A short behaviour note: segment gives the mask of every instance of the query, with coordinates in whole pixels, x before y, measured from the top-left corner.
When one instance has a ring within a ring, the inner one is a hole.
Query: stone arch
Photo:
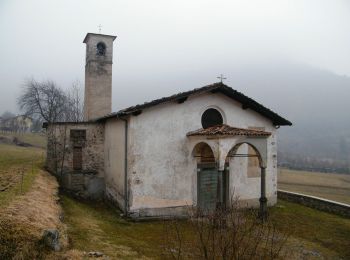
[[[236,154],[238,150],[241,146],[241,145],[245,144],[249,145],[247,146],[253,149],[253,150],[256,154],[257,158],[259,162],[259,166],[260,168],[265,167],[265,165],[262,156],[260,152],[256,147],[256,146],[251,143],[247,141],[243,141],[236,144],[230,149],[225,158],[226,158],[227,161],[227,157],[228,158],[232,156],[232,157]]]
[[[229,151],[226,156],[225,163],[226,163],[227,158],[231,158],[230,154],[232,157],[236,155],[237,151],[241,145],[246,144],[253,149],[256,154],[259,161],[260,173],[260,199],[259,197],[260,209],[259,216],[263,221],[266,220],[267,216],[267,208],[266,187],[266,153],[264,156],[264,151],[262,150],[260,151],[257,147],[257,146],[253,144],[253,142],[245,141],[245,140],[235,144]],[[260,143],[261,142],[254,142],[259,145],[258,146],[262,149],[261,145],[259,146]],[[226,172],[228,172],[227,169]]]
[[[195,145],[194,146],[192,152],[192,156],[196,159],[197,163],[215,163],[216,159],[212,148],[208,143],[204,142],[200,142]]]

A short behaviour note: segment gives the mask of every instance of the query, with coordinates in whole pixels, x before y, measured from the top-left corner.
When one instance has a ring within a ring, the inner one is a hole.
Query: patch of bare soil
[[[0,259],[36,259],[44,258],[45,255],[50,254],[50,250],[46,249],[42,242],[43,231],[49,229],[54,229],[59,230],[60,236],[60,242],[62,247],[67,245],[65,226],[60,221],[61,208],[58,202],[58,184],[55,178],[44,171],[40,171],[36,177],[30,191],[18,197],[5,208],[0,210]]]

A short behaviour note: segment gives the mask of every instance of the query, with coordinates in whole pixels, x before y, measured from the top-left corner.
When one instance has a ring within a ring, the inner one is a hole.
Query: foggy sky
[[[113,86],[113,111],[155,98],[195,88],[218,81],[216,77],[222,72],[227,77],[226,84],[261,101],[267,101],[274,110],[280,110],[279,96],[284,94],[283,89],[269,89],[268,81],[273,81],[274,74],[270,73],[263,86],[274,98],[267,99],[257,84],[250,84],[250,68],[254,68],[255,74],[261,68],[283,64],[301,64],[342,76],[350,77],[350,4],[348,0],[310,1],[300,0],[212,1],[197,0],[157,1],[114,1],[61,0],[57,1],[33,0],[28,1],[0,0],[0,30],[1,34],[0,49],[0,114],[5,110],[17,112],[16,100],[25,79],[33,77],[38,80],[50,79],[56,82],[63,88],[67,88],[75,81],[79,80],[84,86],[85,46],[82,42],[87,32],[98,33],[98,25],[102,24],[102,33],[118,36],[114,43]],[[285,88],[294,88],[293,84],[285,84]],[[282,113],[290,113],[282,107]],[[283,80],[278,79],[283,88]],[[245,73],[239,73],[243,68]]]

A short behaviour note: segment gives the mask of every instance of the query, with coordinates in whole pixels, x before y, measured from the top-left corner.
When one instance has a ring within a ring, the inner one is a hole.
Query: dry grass
[[[278,188],[289,191],[296,192],[321,197],[327,199],[338,201],[344,203],[350,204],[350,175],[343,174],[323,173],[290,170],[288,169],[279,169],[278,176]]]
[[[41,236],[41,230],[49,228],[54,228],[60,224],[59,218],[60,208],[58,202],[58,198],[57,194],[58,186],[56,179],[44,171],[40,171],[37,175],[31,188],[30,191],[23,195],[18,196],[16,200],[10,203],[8,207],[0,210],[0,216],[3,218],[7,218],[20,225],[26,226],[37,236]]]
[[[0,259],[33,259],[44,258],[49,253],[41,241],[43,229],[59,228],[64,235],[64,226],[60,223],[59,218],[60,207],[57,201],[57,183],[54,178],[41,170],[44,150],[39,148],[31,147],[22,147],[6,144],[0,144],[0,201],[1,205],[0,214]],[[65,241],[63,236],[63,244],[67,243]]]
[[[33,184],[28,192],[23,195],[17,196],[15,200],[12,200],[8,206],[0,210],[0,235],[1,239],[0,248],[1,246],[0,255],[1,259],[11,258],[26,259],[42,258],[49,253],[41,242],[43,230],[48,229],[58,229],[61,234],[61,241],[63,246],[67,246],[67,241],[65,233],[65,226],[62,225],[59,218],[61,211],[57,195],[58,187],[57,180],[44,171],[40,171],[35,178]]]

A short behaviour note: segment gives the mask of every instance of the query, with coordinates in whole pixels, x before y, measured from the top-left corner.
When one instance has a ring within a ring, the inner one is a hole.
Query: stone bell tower
[[[107,115],[107,114],[111,113],[112,75],[113,51],[113,42],[116,38],[116,36],[107,35],[91,33],[88,33],[83,41],[86,45],[86,54],[85,77],[84,115],[84,120],[86,121]]]

